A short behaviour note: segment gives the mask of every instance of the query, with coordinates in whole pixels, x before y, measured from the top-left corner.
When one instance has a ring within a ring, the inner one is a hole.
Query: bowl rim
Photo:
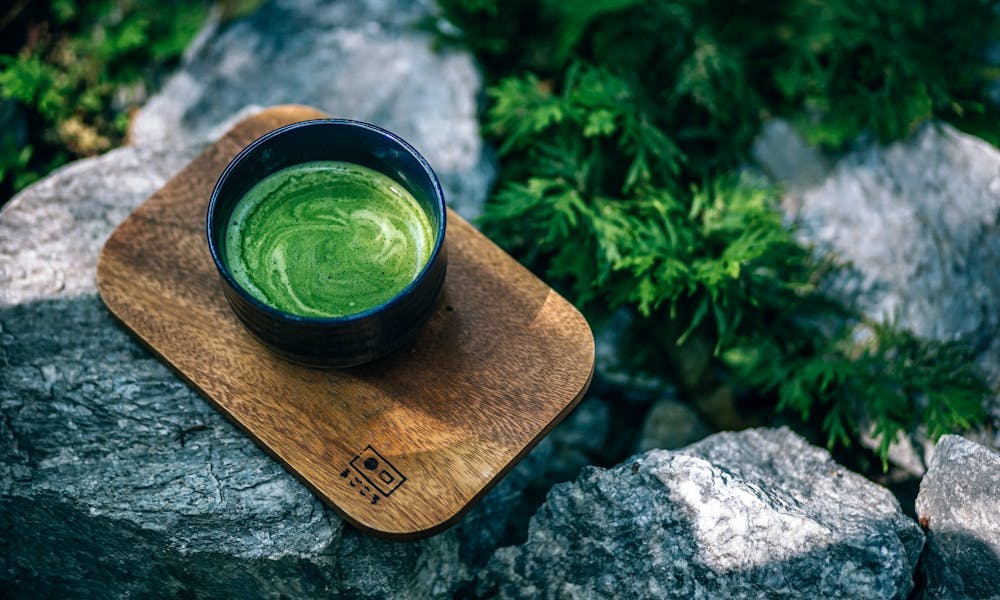
[[[325,118],[302,121],[283,126],[267,133],[256,139],[246,146],[230,161],[217,180],[210,197],[206,218],[206,236],[210,253],[217,270],[229,286],[244,300],[250,303],[254,308],[280,320],[295,324],[314,325],[348,324],[360,321],[387,310],[400,303],[414,291],[428,276],[444,247],[447,215],[447,208],[443,190],[435,173],[427,160],[410,144],[399,136],[381,127],[361,121],[341,118]],[[216,225],[216,208],[223,185],[240,163],[259,148],[275,138],[297,129],[317,127],[343,127],[364,129],[377,134],[400,146],[417,161],[432,184],[434,198],[431,203],[441,212],[436,230],[434,247],[420,272],[399,292],[384,302],[359,312],[337,317],[320,317],[300,315],[284,311],[264,302],[249,292],[235,280],[221,257],[221,252],[214,240],[213,229]]]

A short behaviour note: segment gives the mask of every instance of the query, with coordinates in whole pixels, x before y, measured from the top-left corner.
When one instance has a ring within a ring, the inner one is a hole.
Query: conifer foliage
[[[818,283],[831,265],[797,243],[776,210],[778,191],[750,169],[749,145],[765,120],[776,115],[789,119],[812,141],[836,151],[865,134],[883,142],[903,138],[928,117],[944,118],[994,141],[985,84],[997,74],[985,61],[987,44],[996,32],[995,6],[979,0],[863,2],[859,0],[707,1],[597,0],[581,3],[546,0],[448,0],[442,3],[452,34],[439,33],[445,41],[464,43],[478,55],[490,82],[482,126],[497,146],[503,175],[482,222],[487,232],[569,295],[594,320],[621,307],[635,314],[633,368],[661,373],[677,371],[675,349],[694,337],[707,342],[716,368],[734,389],[771,400],[775,407],[816,423],[831,445],[852,443],[864,427],[874,431],[883,465],[895,435],[922,423],[935,436],[981,422],[987,387],[975,371],[969,350],[959,345],[919,339],[890,323],[875,323],[818,293]]]

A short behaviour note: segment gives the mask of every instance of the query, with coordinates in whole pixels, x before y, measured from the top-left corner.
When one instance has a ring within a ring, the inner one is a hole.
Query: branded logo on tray
[[[405,482],[407,478],[384,457],[369,445],[351,460],[348,467],[341,472],[341,476],[364,497],[369,498],[372,505],[377,505],[381,498],[389,496]]]

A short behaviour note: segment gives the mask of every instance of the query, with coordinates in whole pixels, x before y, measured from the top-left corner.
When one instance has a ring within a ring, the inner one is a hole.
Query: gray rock
[[[640,453],[655,449],[671,450],[685,446],[710,435],[713,431],[691,407],[669,394],[657,400],[650,408],[646,416],[636,444],[635,452]]]
[[[190,158],[186,151],[126,148],[72,164],[19,194],[0,214],[0,377],[0,523],[4,531],[0,575],[6,587],[48,595],[67,591],[112,596],[183,593],[187,584],[212,593],[238,592],[319,591],[302,572],[328,570],[334,560],[328,547],[340,537],[342,526],[319,502],[117,326],[96,295],[95,273],[98,251],[116,224]],[[267,582],[256,591],[258,576]]]
[[[641,370],[641,363],[628,353],[653,342],[648,337],[648,328],[643,321],[629,310],[619,309],[602,319],[591,322],[595,340],[595,378],[603,385],[610,386],[632,405],[650,405],[666,395],[676,394],[678,388],[682,389],[689,403],[714,430],[742,429],[759,423],[740,406],[732,388],[723,381],[714,367],[713,342],[706,337],[695,333],[681,347],[669,344],[662,351],[661,362],[669,363],[671,380],[665,379],[664,374]],[[697,423],[691,423],[694,428],[685,444],[703,437]],[[631,441],[627,448],[633,448]]]
[[[591,323],[595,340],[595,376],[613,386],[635,393],[648,401],[648,396],[657,394],[669,386],[666,380],[655,375],[638,373],[623,360],[623,354],[629,346],[628,333],[633,324],[633,315],[627,310],[621,308],[605,319]]]
[[[808,145],[789,122],[781,119],[773,119],[764,125],[753,143],[752,150],[755,159],[773,179],[783,182],[790,193],[801,192],[813,186],[821,184],[828,174],[830,167],[829,160],[817,149]]]
[[[877,320],[897,317],[899,325],[927,338],[964,341],[977,351],[980,364],[996,386],[1000,381],[1000,152],[989,144],[942,123],[927,123],[909,139],[882,148],[872,143],[847,154],[824,177],[823,159],[814,152],[801,151],[804,145],[787,126],[778,127],[780,136],[764,134],[755,147],[756,159],[785,182],[796,201],[788,203],[802,240],[848,263],[848,268],[830,282],[828,290]]]
[[[13,198],[5,208],[0,221],[0,306],[54,297],[67,297],[96,292],[95,265],[101,247],[114,228],[139,204],[186,164],[198,151],[191,147],[168,150],[141,149],[129,147],[67,165]]]
[[[584,398],[569,416],[549,433],[547,440],[550,450],[541,462],[544,466],[535,473],[535,485],[547,489],[555,483],[570,481],[577,476],[581,468],[594,463],[606,446],[610,432],[611,406],[598,396],[591,394]]]
[[[531,454],[453,529],[417,543],[393,543],[370,538],[352,529],[119,328],[95,296],[89,294],[68,298],[51,298],[0,308],[0,529],[0,589],[45,597],[175,597],[181,595],[253,598],[327,596],[353,598],[416,597],[452,597],[498,544],[521,491],[539,466]]]
[[[526,543],[497,550],[478,582],[478,593],[505,598],[906,598],[913,586],[912,577],[924,539],[917,524],[903,515],[896,499],[886,490],[841,467],[825,451],[811,446],[787,429],[719,433],[679,451],[653,451],[608,470],[587,468],[574,483],[556,486],[531,523]]]
[[[94,275],[98,250],[119,221],[166,180],[188,157],[176,150],[126,148],[73,164],[19,194],[0,214],[0,418],[0,575],[0,588],[44,596],[73,594],[107,597],[175,596],[193,593],[232,597],[318,596],[373,597],[450,597],[499,543],[511,511],[538,466],[533,453],[453,529],[427,540],[406,544],[368,538],[347,525],[119,328],[96,295]]]
[[[866,140],[831,167],[826,157],[807,146],[788,123],[777,121],[767,126],[754,145],[755,159],[787,189],[782,203],[801,241],[844,262],[846,267],[825,283],[827,291],[876,320],[895,319],[898,325],[923,337],[964,342],[975,350],[977,363],[992,386],[1000,390],[1000,151],[989,144],[942,123],[926,123],[910,139],[882,147]],[[933,445],[921,428],[901,434],[890,448],[889,460],[906,473],[920,477],[933,453]],[[1000,395],[994,395],[985,406],[992,428],[964,435],[1000,448]],[[878,440],[866,433],[860,442],[870,448],[877,448]]]
[[[414,27],[418,21],[431,15],[429,3],[378,0],[326,2],[306,0],[275,0],[249,16],[223,25],[210,24],[182,67],[142,109],[131,126],[130,137],[134,145],[177,148],[215,136],[235,114],[261,106],[290,103],[311,105],[336,117],[362,120],[387,128],[410,142],[426,157],[442,181],[449,204],[468,219],[478,216],[496,171],[478,132],[477,105],[482,80],[469,54],[454,50],[433,51],[431,35]]]
[[[90,294],[75,297],[42,300],[0,308],[0,374],[5,381],[0,392],[0,529],[0,587],[51,597],[72,592],[81,596],[134,597],[180,595],[191,589],[212,595],[230,594],[263,597],[276,593],[315,594],[324,591],[326,578],[316,576],[334,566],[333,550],[343,527],[315,498],[116,326],[98,298]]]
[[[921,478],[926,472],[928,462],[932,459],[934,451],[934,443],[927,435],[926,427],[918,426],[913,432],[899,432],[895,440],[889,448],[887,455],[887,460],[901,470],[900,477]],[[860,444],[872,450],[879,448],[880,440],[875,434],[872,427],[862,433],[859,437]]]
[[[960,599],[1000,599],[1000,453],[957,436],[949,435],[940,439],[926,475],[921,482],[916,504],[917,513],[927,532],[927,542],[921,567],[926,583],[925,598]]]

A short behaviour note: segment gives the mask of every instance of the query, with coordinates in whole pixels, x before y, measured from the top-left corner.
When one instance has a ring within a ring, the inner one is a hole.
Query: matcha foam
[[[235,280],[256,298],[285,312],[308,317],[343,317],[383,304],[405,288],[423,270],[433,248],[434,236],[430,220],[415,198],[400,184],[377,171],[348,162],[316,161],[289,166],[261,180],[236,204],[227,227],[224,258]]]

